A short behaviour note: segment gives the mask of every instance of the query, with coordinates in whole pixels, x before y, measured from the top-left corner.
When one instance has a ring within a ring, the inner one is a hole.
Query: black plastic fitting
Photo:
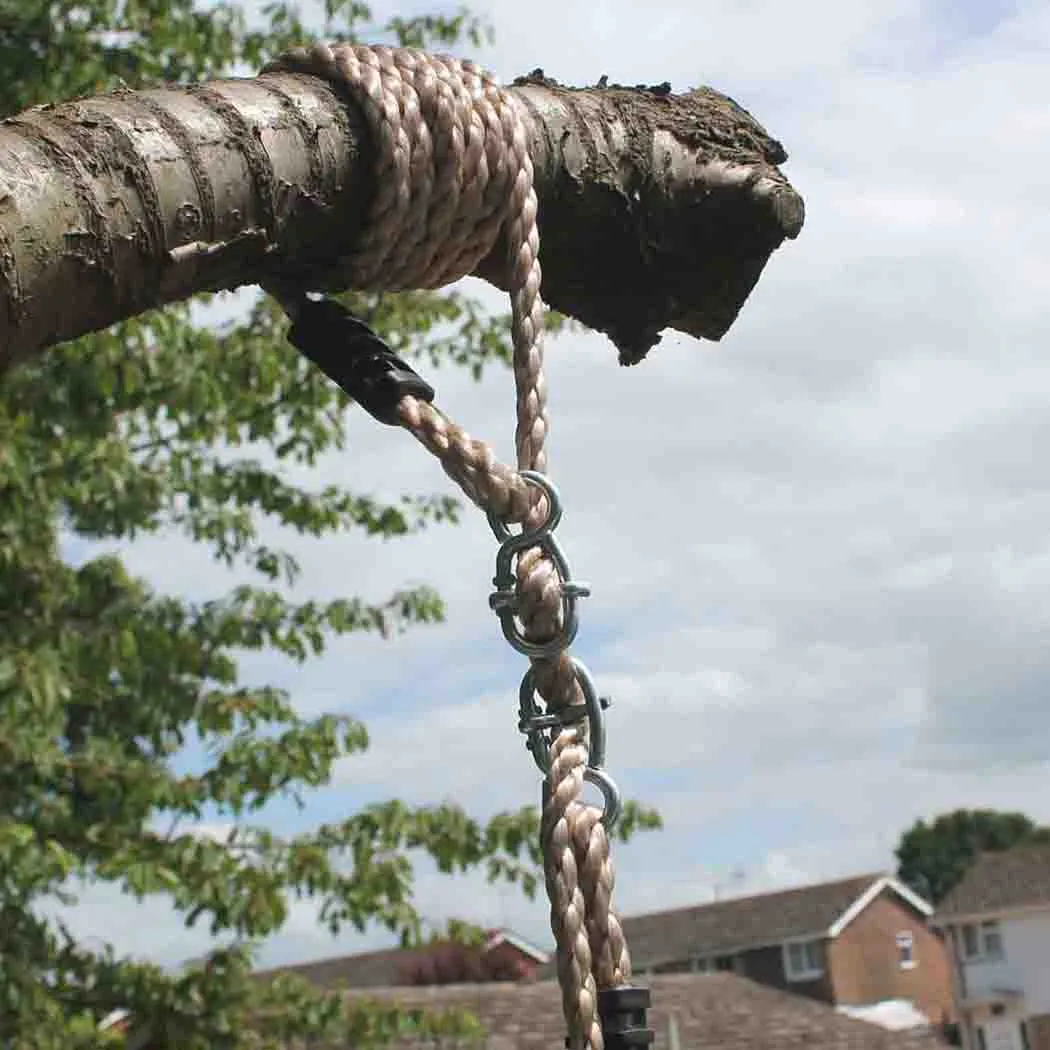
[[[328,298],[316,300],[304,297],[295,307],[292,324],[287,334],[288,341],[317,366],[348,395],[377,420],[388,425],[398,425],[396,407],[407,394],[429,403],[434,400],[435,390],[407,364],[397,356],[377,334],[336,300]]]

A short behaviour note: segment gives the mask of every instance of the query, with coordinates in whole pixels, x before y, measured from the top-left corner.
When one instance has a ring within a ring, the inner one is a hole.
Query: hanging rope
[[[473,63],[407,49],[321,44],[285,53],[262,71],[323,76],[360,104],[370,128],[377,162],[374,199],[364,233],[354,252],[340,263],[346,288],[382,291],[439,287],[471,273],[503,238],[512,311],[513,367],[517,394],[516,471],[498,462],[490,448],[447,419],[431,404],[432,390],[379,344],[371,359],[385,364],[374,375],[377,390],[393,367],[400,370],[393,404],[370,408],[377,417],[406,428],[431,452],[472,501],[487,512],[509,555],[516,554],[512,594],[500,590],[491,600],[511,638],[510,616],[518,616],[531,665],[522,689],[523,710],[533,688],[543,699],[556,734],[544,759],[547,774],[541,832],[564,1012],[572,1050],[604,1050],[597,992],[625,985],[631,974],[625,937],[611,906],[614,877],[603,813],[580,802],[585,777],[605,786],[591,751],[596,699],[583,667],[566,648],[575,632],[573,599],[586,590],[572,592],[565,561],[548,535],[560,512],[553,488],[544,479],[549,424],[543,358],[537,204],[529,146],[531,129],[527,110]],[[307,320],[302,301],[283,297],[296,324]],[[521,524],[523,540],[509,535],[508,524]],[[615,819],[607,793],[606,824]]]

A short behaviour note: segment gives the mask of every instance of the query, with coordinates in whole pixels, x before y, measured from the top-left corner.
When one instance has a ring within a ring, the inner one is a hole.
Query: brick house
[[[767,985],[838,1006],[862,1006],[895,999],[908,1000],[935,1025],[955,1020],[948,955],[942,937],[928,926],[931,906],[892,876],[870,875],[778,892],[621,919],[637,975],[728,971]]]
[[[1036,845],[980,855],[958,885],[942,900],[933,921],[944,932],[949,947],[963,1050],[1050,1050],[1050,845]]]
[[[415,949],[395,948],[319,960],[260,972],[259,976],[265,977],[277,972],[294,974],[326,988],[362,988],[516,981],[531,979],[538,968],[548,961],[549,955],[507,930],[490,930],[481,947],[473,948],[450,942],[440,942]]]

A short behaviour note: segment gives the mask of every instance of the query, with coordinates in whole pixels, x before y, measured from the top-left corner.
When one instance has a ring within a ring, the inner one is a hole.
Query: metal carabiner
[[[536,701],[533,679],[534,671],[531,667],[525,672],[519,691],[519,730],[526,735],[526,748],[530,751],[537,766],[545,776],[549,775],[551,765],[550,752],[551,742],[544,733],[582,721],[587,720],[589,744],[588,764],[584,771],[584,780],[596,786],[602,793],[604,805],[601,821],[607,831],[612,831],[622,811],[622,799],[617,785],[603,768],[606,745],[606,736],[603,712],[610,702],[599,697],[592,678],[583,662],[573,657],[574,669],[584,697],[584,705],[575,705],[561,712],[541,712]]]
[[[541,473],[527,470],[519,472],[522,478],[540,488],[548,500],[548,517],[542,524],[533,529],[524,529],[518,534],[511,533],[507,525],[492,512],[487,515],[491,529],[501,544],[496,559],[496,573],[492,581],[497,590],[490,595],[489,604],[499,618],[504,636],[513,648],[533,659],[550,657],[569,647],[575,639],[579,627],[577,600],[590,594],[589,585],[572,581],[570,566],[553,532],[561,520],[562,506],[559,494],[554,484]],[[517,554],[536,546],[541,547],[554,564],[559,575],[562,604],[562,628],[554,637],[542,643],[528,641],[515,622],[515,617],[520,610],[512,561]]]
[[[586,720],[588,724],[589,766],[598,767],[604,765],[606,744],[603,701],[599,697],[592,677],[582,661],[573,656],[572,661],[577,681],[583,694],[584,702],[580,711],[580,705],[574,705],[563,712],[541,712],[535,699],[534,668],[530,667],[524,674],[519,690],[519,730],[526,735],[526,746],[533,756],[538,768],[546,775],[550,770],[550,742],[544,734],[546,731]]]

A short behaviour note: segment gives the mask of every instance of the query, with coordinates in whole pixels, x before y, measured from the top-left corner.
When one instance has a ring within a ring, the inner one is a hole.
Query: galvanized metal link
[[[513,648],[534,660],[554,657],[571,646],[578,631],[577,601],[591,593],[586,584],[572,580],[569,563],[554,534],[562,516],[562,503],[556,486],[541,472],[522,470],[519,476],[541,490],[547,501],[548,515],[541,525],[515,533],[494,513],[488,513],[489,524],[500,545],[496,558],[495,591],[490,595],[489,604],[499,618],[504,635]],[[585,721],[588,727],[589,760],[583,778],[600,789],[604,802],[602,822],[610,831],[623,809],[619,788],[604,769],[606,738],[603,712],[610,701],[599,697],[590,673],[582,661],[572,658],[576,680],[583,696],[583,702],[559,711],[543,711],[536,695],[533,666],[526,671],[519,689],[519,730],[526,735],[526,745],[539,769],[546,775],[551,767],[550,750],[555,733],[566,726]],[[554,565],[559,575],[562,604],[561,628],[554,637],[543,642],[532,642],[525,637],[517,619],[520,609],[514,563],[515,556],[538,546]]]
[[[570,566],[553,532],[561,521],[562,507],[559,494],[553,483],[539,472],[523,470],[519,476],[541,489],[547,500],[548,512],[546,520],[534,529],[524,529],[515,535],[494,512],[487,515],[490,527],[500,544],[496,559],[496,573],[492,582],[497,589],[490,595],[489,604],[499,618],[505,639],[518,651],[534,659],[554,656],[572,645],[578,630],[577,600],[590,594],[589,585],[571,580]],[[513,558],[524,551],[539,546],[554,564],[559,574],[562,603],[562,623],[560,631],[549,640],[539,643],[527,640],[516,619],[519,609]]]
[[[576,678],[585,701],[557,711],[541,711],[534,684],[534,669],[530,667],[523,677],[519,690],[519,730],[526,735],[526,746],[541,772],[548,775],[551,765],[550,751],[554,735],[560,728],[586,721],[588,728],[588,764],[583,777],[602,792],[604,803],[602,822],[609,832],[614,827],[622,811],[622,799],[618,786],[604,769],[606,742],[604,712],[612,701],[598,696],[591,674],[582,661],[573,656],[572,661]]]

